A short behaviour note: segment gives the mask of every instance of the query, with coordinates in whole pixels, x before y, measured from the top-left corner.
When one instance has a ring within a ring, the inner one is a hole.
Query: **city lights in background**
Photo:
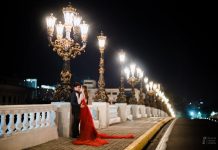
[[[194,118],[195,116],[195,112],[193,111],[189,111],[189,116],[190,114],[191,118]]]
[[[210,115],[210,116],[214,116],[214,115],[218,114],[217,112],[212,111]]]
[[[208,109],[209,105],[207,104],[205,100],[200,99],[200,100],[193,101],[189,101],[186,106],[186,113],[188,118],[193,119],[205,119],[209,118],[218,117],[218,112],[213,111],[215,110],[210,110]]]
[[[55,87],[54,86],[42,85],[41,84],[41,88],[46,89],[50,90],[49,89],[55,90]]]
[[[194,110],[190,110],[189,113],[190,118],[193,119],[202,119],[202,112],[198,111],[198,112]]]
[[[31,88],[37,88],[37,79],[25,79],[24,81],[24,85]]]

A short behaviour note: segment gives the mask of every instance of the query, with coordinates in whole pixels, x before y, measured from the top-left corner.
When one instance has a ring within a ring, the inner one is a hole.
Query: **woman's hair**
[[[88,97],[88,93],[87,86],[83,85],[82,86],[82,87],[84,90],[85,97],[88,102],[89,95]]]

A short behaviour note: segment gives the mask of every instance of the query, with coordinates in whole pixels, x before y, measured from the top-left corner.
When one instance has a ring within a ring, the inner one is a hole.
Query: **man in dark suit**
[[[77,82],[76,82],[73,87],[73,90],[71,94],[71,102],[72,110],[73,118],[74,118],[73,120],[72,135],[73,138],[77,138],[79,135],[79,130],[80,114],[80,103],[78,102],[80,94],[80,92],[81,84]]]

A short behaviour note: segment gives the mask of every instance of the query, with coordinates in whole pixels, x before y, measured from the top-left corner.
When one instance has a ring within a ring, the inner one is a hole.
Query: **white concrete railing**
[[[133,120],[132,110],[131,106],[132,107],[131,105],[127,105],[126,110],[126,115],[127,113],[126,117],[127,115],[127,120]]]
[[[139,105],[139,109],[140,113],[142,116],[143,117],[147,117],[146,110],[146,109],[145,105]]]
[[[0,106],[0,140],[0,144],[3,148],[6,144],[6,149],[21,149],[30,146],[36,145],[54,139],[58,138],[57,129],[57,127],[55,123],[56,113],[56,107],[50,104],[46,105],[8,105]],[[43,136],[41,140],[35,140],[36,136]],[[14,148],[13,145],[13,141],[16,146]],[[16,142],[19,141],[23,141],[19,143]],[[13,137],[15,136],[16,138]]]
[[[142,114],[140,112],[140,105],[138,105],[132,104],[131,107],[132,105],[132,109],[133,119],[137,119],[142,117]]]
[[[121,119],[121,122],[125,122],[127,119],[127,112],[126,111],[127,107],[127,103],[117,103],[114,105],[118,106],[118,115]]]
[[[0,129],[0,137],[3,137],[10,136],[16,133],[23,132],[39,128],[47,127],[51,127],[55,126],[55,112],[56,108],[51,105],[9,105],[7,106],[0,106],[0,114],[1,118]],[[8,115],[9,119],[7,124],[6,119]]]
[[[109,105],[109,125],[112,124],[116,123],[121,122],[121,119],[118,115],[118,106],[116,105]]]
[[[99,112],[97,106],[89,105],[88,106],[93,118],[93,120],[99,120]]]
[[[151,107],[147,106],[146,106],[146,111],[147,117],[151,117],[152,116],[151,111]]]
[[[89,105],[88,106],[88,107],[92,115],[93,120],[95,127],[95,128],[99,128],[99,111],[97,106]]]

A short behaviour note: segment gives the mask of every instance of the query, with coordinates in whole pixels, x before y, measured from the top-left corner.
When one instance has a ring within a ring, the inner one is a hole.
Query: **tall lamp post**
[[[104,73],[104,53],[106,40],[106,36],[103,35],[103,32],[101,32],[101,33],[98,37],[97,35],[99,47],[100,53],[99,71],[98,90],[94,98],[94,101],[99,102],[108,102],[108,98],[107,94],[105,90],[105,86]]]
[[[72,75],[70,67],[70,62],[71,58],[75,58],[76,56],[81,54],[81,52],[84,52],[87,44],[87,40],[88,26],[85,22],[84,20],[82,24],[81,25],[82,18],[76,10],[76,9],[71,6],[71,4],[67,5],[69,6],[63,8],[64,19],[64,23],[63,25],[60,21],[59,23],[55,25],[56,19],[52,13],[50,16],[46,17],[47,27],[48,36],[49,44],[53,47],[53,51],[57,53],[63,60],[64,61],[62,70],[60,74],[60,84],[57,86],[56,91],[54,95],[54,99],[58,100],[63,101],[69,100],[71,92],[71,85],[70,87],[71,79]],[[56,36],[54,36],[54,33],[56,33]],[[56,32],[55,30],[56,27]]]
[[[129,68],[125,68],[124,72],[126,73],[127,80],[128,82],[131,86],[132,87],[131,96],[129,100],[129,104],[137,104],[137,100],[135,96],[135,88],[134,90],[135,84],[136,86],[139,82],[140,80],[139,76],[140,78],[140,71],[142,70],[138,69],[140,68],[136,69],[136,65],[135,64],[131,64],[130,66],[130,70]],[[131,75],[130,77],[130,73],[131,71]],[[136,76],[135,74],[136,71]]]
[[[159,109],[162,110],[163,112],[163,103],[162,105],[163,102],[164,92],[163,92],[159,90],[158,90],[156,94],[158,98],[158,103]],[[161,115],[162,117],[162,114],[160,110],[160,117]],[[159,88],[160,90],[160,84],[158,84]]]
[[[125,61],[125,52],[122,50],[119,54],[119,58],[121,65],[121,70],[120,83],[119,94],[118,94],[116,102],[121,103],[126,103],[126,99],[124,85],[124,76],[123,69],[123,65]]]
[[[144,105],[145,104],[143,94],[143,81],[144,83],[143,78],[143,71],[141,71],[140,78],[140,88],[139,99],[139,103],[140,105]]]
[[[148,77],[144,77],[144,89],[145,97],[144,102],[146,106],[150,106],[149,101],[148,95],[149,97],[148,93],[149,87],[147,86],[150,86],[146,83],[148,83]]]

